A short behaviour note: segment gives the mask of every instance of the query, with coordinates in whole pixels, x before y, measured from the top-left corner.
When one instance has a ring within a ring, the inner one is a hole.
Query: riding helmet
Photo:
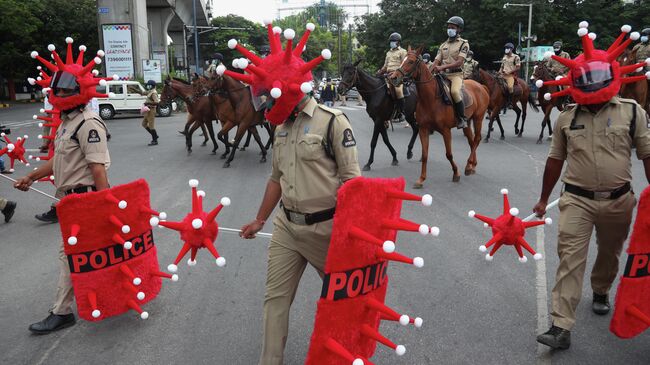
[[[453,24],[457,26],[462,30],[464,27],[464,21],[461,17],[457,16],[453,16],[445,23],[448,24]]]
[[[389,36],[389,41],[401,41],[402,39],[401,35],[399,33],[395,32]]]

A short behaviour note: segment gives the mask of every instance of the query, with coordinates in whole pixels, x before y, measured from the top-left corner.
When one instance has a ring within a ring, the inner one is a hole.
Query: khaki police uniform
[[[389,50],[386,55],[384,64],[382,68],[387,73],[391,73],[400,68],[403,61],[407,55],[407,51],[399,46]],[[404,99],[403,84],[395,86],[391,83],[387,81],[388,86],[393,89],[396,99]]]
[[[155,124],[156,108],[160,101],[159,96],[155,88],[153,88],[146,93],[146,99],[144,104],[151,109],[145,113],[142,125],[145,129],[155,129]]]
[[[442,66],[451,64],[457,61],[459,57],[466,61],[467,57],[467,54],[470,50],[468,41],[458,36],[454,38],[450,38],[440,45],[435,60],[439,61]],[[462,101],[462,91],[463,79],[462,64],[461,67],[454,69],[446,69],[445,73],[447,77],[451,82],[450,90],[453,101],[457,103]]]
[[[567,67],[551,57],[547,60],[546,66],[550,71],[554,77],[561,76],[566,76],[569,70]],[[558,57],[570,59],[570,55],[565,51],[561,51]]]
[[[62,114],[62,124],[58,129],[54,143],[55,153],[53,158],[54,183],[57,188],[57,195],[68,192],[72,189],[81,189],[85,187],[91,187],[95,185],[94,179],[88,164],[93,163],[103,164],[108,169],[110,165],[110,158],[107,146],[107,131],[105,126],[98,115],[90,111],[82,110],[76,110],[66,115]],[[59,277],[57,290],[54,303],[51,310],[53,314],[63,315],[72,313],[72,305],[74,298],[67,257],[64,252],[63,242],[61,244],[59,255]]]
[[[560,214],[557,250],[560,260],[552,293],[552,315],[554,325],[571,331],[576,319],[575,309],[580,301],[590,239],[595,226],[598,255],[591,274],[591,284],[594,294],[607,295],[617,274],[620,254],[628,234],[636,199],[632,192],[623,193],[619,198],[609,199],[603,196],[627,186],[631,181],[631,154],[634,141],[638,159],[650,158],[650,134],[646,112],[633,100],[614,97],[595,115],[585,106],[574,105],[561,113],[557,121],[548,158],[566,161],[567,165],[562,180],[565,184],[565,190],[562,194],[559,205]],[[571,185],[592,192],[602,192],[592,199],[568,191]],[[634,137],[629,134],[632,119],[636,108],[636,118]]]
[[[5,209],[6,205],[9,202],[5,199],[0,197],[0,211]]]
[[[465,61],[462,68],[463,74],[463,79],[467,79],[471,78],[475,71],[479,66],[479,65],[478,61],[477,61],[473,59],[469,60],[465,60]]]
[[[511,95],[513,92],[514,85],[516,78],[516,73],[517,69],[521,64],[520,57],[512,52],[510,54],[506,54],[502,59],[502,62],[500,70],[506,82],[508,89],[508,91]]]
[[[302,213],[315,213],[336,207],[337,191],[344,181],[360,176],[355,139],[349,121],[339,110],[324,107],[311,98],[294,121],[288,121],[276,127],[274,138],[272,172],[270,179],[281,185],[283,206],[289,211]],[[297,223],[289,220],[283,208],[274,217],[274,228],[268,251],[268,263],[264,310],[264,336],[260,365],[283,365],[283,353],[288,334],[290,308],[307,262],[323,275],[333,224],[333,219],[310,225],[295,219]],[[324,147],[327,139],[328,123],[335,116],[332,126],[331,145],[336,161],[327,156]]]
[[[632,52],[636,52],[636,63],[643,62],[648,58],[650,57],[650,43],[646,42],[647,43],[641,43],[637,44],[633,47]],[[647,70],[650,68],[646,65],[645,69]]]

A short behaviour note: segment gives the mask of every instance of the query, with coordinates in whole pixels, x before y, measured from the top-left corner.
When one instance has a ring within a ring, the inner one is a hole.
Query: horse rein
[[[354,67],[354,72],[353,77],[351,83],[348,83],[342,80],[341,79],[340,84],[343,84],[348,90],[348,91],[359,81],[359,77],[358,75],[359,71],[357,67]],[[378,87],[374,89],[369,90],[361,89],[357,87],[357,91],[360,93],[373,93],[385,87],[385,82]],[[346,93],[347,95],[347,90]]]

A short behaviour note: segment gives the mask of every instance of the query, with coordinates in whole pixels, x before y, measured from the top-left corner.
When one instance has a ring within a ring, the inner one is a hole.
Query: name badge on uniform
[[[583,125],[571,125],[570,128],[570,130],[581,130],[585,128],[585,126]]]
[[[343,134],[343,138],[342,145],[346,148],[356,146],[356,142],[351,129],[349,128],[344,130]]]
[[[278,137],[286,137],[288,136],[288,132],[287,131],[283,131],[278,133]]]

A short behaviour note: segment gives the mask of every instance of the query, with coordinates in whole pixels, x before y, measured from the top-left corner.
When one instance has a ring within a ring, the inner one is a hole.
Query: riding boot
[[[147,145],[151,146],[158,145],[157,139],[158,141],[158,135],[156,130],[154,129],[150,129],[150,133],[152,134],[152,141]]]
[[[462,100],[454,103],[454,109],[456,114],[457,120],[457,129],[462,129],[467,127],[468,126],[466,116],[465,118],[464,112],[465,108]]]
[[[397,99],[396,103],[397,107],[397,116],[399,120],[400,123],[403,123],[405,120],[405,98],[400,98],[402,99]]]
[[[506,104],[504,109],[511,109],[512,103],[512,93],[508,92],[506,98]]]

